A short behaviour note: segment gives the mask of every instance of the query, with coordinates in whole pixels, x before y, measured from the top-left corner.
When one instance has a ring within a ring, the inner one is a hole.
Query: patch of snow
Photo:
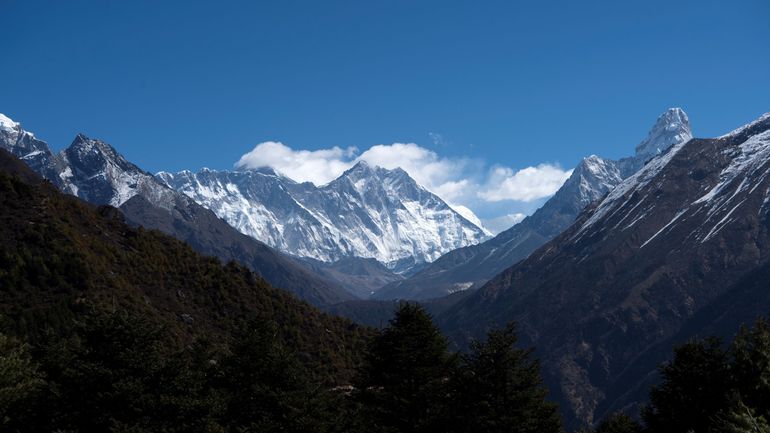
[[[754,121],[750,123],[740,127],[723,135],[719,137],[720,139],[727,138],[738,135],[744,131],[763,121],[770,119],[770,112],[764,114]]]
[[[472,282],[463,282],[461,283],[454,283],[448,291],[451,294],[460,292],[465,291],[472,287],[474,283]]]
[[[19,123],[14,121],[5,115],[0,112],[0,130],[11,132],[15,130],[20,127]]]
[[[462,205],[452,204],[447,203],[451,208],[461,216],[473,224],[477,227],[485,232],[489,236],[491,236],[491,232],[484,227],[482,222],[475,214],[472,210]]]
[[[641,249],[663,232],[667,229],[679,219],[687,211],[686,209],[680,211],[664,226],[654,234],[646,241],[639,247]]]

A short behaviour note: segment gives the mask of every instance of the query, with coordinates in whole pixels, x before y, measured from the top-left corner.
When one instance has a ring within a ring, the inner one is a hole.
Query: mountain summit
[[[354,298],[334,282],[319,276],[304,264],[276,251],[256,240],[242,234],[185,195],[171,189],[150,174],[127,160],[108,143],[79,134],[68,147],[58,154],[52,153],[49,146],[6,116],[0,114],[0,146],[25,162],[29,167],[63,191],[98,205],[111,205],[119,208],[129,224],[157,229],[187,242],[199,252],[226,260],[237,260],[249,267],[275,286],[288,290],[316,305],[323,306]]]
[[[517,225],[480,244],[462,248],[448,253],[408,279],[392,283],[378,291],[374,296],[379,299],[421,299],[436,298],[459,291],[477,288],[496,275],[527,256],[570,226],[582,210],[589,204],[601,198],[625,179],[632,175],[658,154],[664,153],[673,146],[684,143],[692,138],[689,121],[685,112],[679,108],[670,108],[659,116],[645,139],[637,145],[635,155],[617,161],[606,159],[593,155],[583,159],[560,189],[540,209]]]
[[[673,145],[686,142],[693,138],[688,115],[680,108],[670,108],[660,115],[655,124],[648,134],[647,138],[637,145],[635,149],[635,159],[643,163],[666,151]]]
[[[416,264],[432,261],[450,250],[480,242],[486,235],[485,231],[458,213],[440,198],[419,185],[401,168],[390,170],[360,161],[328,184],[318,187],[310,183],[297,183],[272,171],[256,170],[182,172],[174,173],[159,172],[157,177],[171,187],[186,194],[200,204],[208,208],[242,232],[289,254],[332,262],[348,257],[374,258],[396,271],[403,271]]]
[[[537,346],[549,386],[569,417],[588,423],[642,400],[655,376],[655,366],[664,361],[671,347],[696,335],[733,335],[740,324],[766,314],[770,306],[767,277],[770,266],[770,116],[765,116],[725,136],[713,139],[693,139],[670,146],[585,211],[566,231],[459,302],[442,318],[446,329],[459,338],[482,335],[487,325],[515,320],[523,343]]]

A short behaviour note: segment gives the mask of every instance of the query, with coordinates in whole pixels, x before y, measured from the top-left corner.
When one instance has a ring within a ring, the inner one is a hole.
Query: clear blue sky
[[[0,44],[2,51],[0,112],[6,113],[58,149],[68,144],[77,132],[104,139],[148,171],[229,167],[262,140],[277,140],[297,149],[357,146],[363,150],[377,143],[414,142],[448,157],[477,157],[515,169],[550,161],[569,169],[588,153],[614,158],[628,155],[661,111],[670,106],[682,106],[689,114],[697,137],[719,134],[770,110],[770,2],[765,0],[725,1],[273,1],[66,1],[0,0]],[[442,134],[443,143],[431,142],[430,132]]]

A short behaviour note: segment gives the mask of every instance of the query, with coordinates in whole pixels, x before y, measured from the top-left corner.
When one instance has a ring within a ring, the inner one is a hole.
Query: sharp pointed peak
[[[20,128],[20,123],[13,120],[11,118],[7,116],[2,113],[0,113],[0,130],[5,129],[13,129]]]
[[[645,139],[636,146],[635,151],[635,158],[646,160],[664,152],[673,145],[688,141],[693,137],[690,124],[689,118],[683,109],[678,107],[673,107],[665,110],[658,118]]]
[[[92,139],[83,133],[81,132],[76,135],[76,136],[73,141],[73,144],[77,144],[84,143],[90,141]]]

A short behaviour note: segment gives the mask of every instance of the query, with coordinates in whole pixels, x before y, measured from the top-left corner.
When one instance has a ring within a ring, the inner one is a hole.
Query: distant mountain
[[[202,253],[218,257],[224,261],[237,260],[258,273],[273,285],[290,291],[318,306],[322,306],[356,298],[334,282],[318,276],[305,265],[239,232],[188,197],[169,188],[154,177],[127,160],[108,144],[79,134],[68,148],[57,154],[52,153],[47,144],[22,128],[20,124],[0,114],[0,146],[26,162],[32,169],[65,192],[75,195],[93,204],[120,207],[129,223],[159,230],[185,241]]]
[[[156,176],[174,189],[184,193],[200,204],[210,209],[240,231],[294,256],[313,258],[325,262],[333,262],[350,257],[374,258],[396,272],[402,272],[417,264],[432,261],[450,250],[480,242],[488,235],[485,231],[461,215],[438,197],[419,185],[402,169],[389,170],[360,162],[327,185],[317,187],[310,183],[297,183],[267,168],[253,170],[223,171],[202,170],[198,172],[160,173]]]
[[[329,263],[309,258],[302,259],[303,263],[316,273],[338,284],[350,293],[362,299],[368,298],[374,292],[383,286],[394,281],[402,280],[403,276],[395,273],[374,258],[347,257],[333,263]]]
[[[678,108],[672,108],[660,115],[645,140],[636,146],[635,156],[616,161],[590,156],[582,160],[565,183],[541,208],[518,224],[485,242],[451,251],[408,279],[390,284],[373,294],[376,299],[424,299],[435,298],[460,291],[478,288],[491,278],[527,256],[570,226],[581,211],[589,204],[600,198],[643,166],[647,161],[675,145],[683,143],[692,138],[689,121],[684,111]]]
[[[756,315],[770,311],[766,277],[770,255],[770,113],[731,133],[716,139],[694,139],[671,146],[613,189],[605,198],[585,211],[569,229],[443,313],[439,320],[457,342],[481,335],[489,325],[516,321],[523,345],[536,345],[552,392],[564,405],[568,420],[590,422],[617,408],[639,403],[641,385],[654,377],[655,363],[664,360],[672,342],[703,333],[733,334],[738,323],[753,321]]]

